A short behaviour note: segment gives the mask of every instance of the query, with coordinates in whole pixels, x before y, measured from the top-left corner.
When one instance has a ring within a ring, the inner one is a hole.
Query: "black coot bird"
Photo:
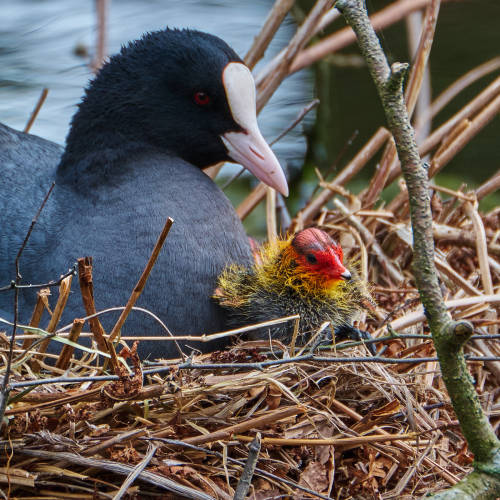
[[[33,135],[26,135],[0,124],[0,285],[8,283],[14,276],[14,259],[31,221],[52,181],[56,181],[55,189],[36,226],[22,257],[21,268],[24,282],[45,282],[65,272],[78,257],[89,255],[94,258],[94,290],[97,309],[124,305],[144,266],[167,217],[173,217],[175,221],[151,276],[138,304],[156,313],[174,333],[194,335],[219,331],[225,327],[223,312],[210,300],[217,277],[228,262],[250,265],[251,254],[246,234],[228,199],[200,169],[221,161],[238,161],[261,180],[286,195],[288,191],[285,177],[276,158],[259,132],[256,119],[254,82],[249,70],[234,51],[219,38],[199,31],[167,29],[149,34],[125,47],[106,64],[89,86],[72,122],[65,149]],[[125,323],[123,334],[165,334],[158,324],[142,313],[134,312]],[[174,356],[177,352],[172,342],[142,342],[141,356]],[[66,308],[66,320],[85,315],[79,294],[74,291]],[[24,290],[21,295],[20,308],[24,322],[29,316],[35,301],[36,291]],[[0,310],[12,311],[13,294],[1,293]],[[102,320],[108,329],[117,318],[107,316]]]

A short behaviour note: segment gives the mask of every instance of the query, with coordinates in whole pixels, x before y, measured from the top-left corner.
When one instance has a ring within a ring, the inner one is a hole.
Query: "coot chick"
[[[336,337],[366,338],[367,334],[352,327],[352,321],[371,299],[367,284],[343,265],[343,249],[325,232],[317,228],[308,228],[287,239],[279,239],[262,247],[254,264],[250,267],[234,264],[227,267],[219,278],[214,299],[227,311],[234,326],[261,322],[296,314],[300,315],[299,332],[305,342],[326,321],[330,321]],[[275,338],[287,344],[291,341],[294,328],[292,321],[256,330],[250,334],[252,338]]]
[[[277,160],[260,133],[256,121],[254,81],[249,70],[234,51],[219,38],[199,31],[168,29],[147,34],[124,48],[107,63],[89,85],[73,119],[64,150],[50,142],[0,125],[0,237],[0,284],[14,278],[14,259],[34,215],[52,181],[57,184],[38,222],[20,261],[24,282],[39,283],[56,278],[68,269],[78,257],[88,255],[94,258],[94,290],[97,310],[125,304],[147,260],[167,217],[173,217],[175,221],[143,294],[137,304],[157,314],[175,334],[196,335],[223,330],[226,326],[222,311],[210,300],[217,277],[228,262],[250,265],[251,254],[246,234],[228,199],[200,169],[221,161],[238,161],[264,182],[286,195],[288,191],[285,177]],[[148,316],[134,311],[125,324],[123,334],[165,335],[163,329]],[[178,354],[172,342],[141,342],[141,357],[166,357]],[[64,321],[85,315],[79,293],[73,293],[66,307]],[[27,321],[37,296],[35,290],[23,290],[20,303],[21,319]],[[0,310],[12,310],[12,295],[3,293],[0,297]],[[104,327],[109,329],[118,316],[102,316]],[[219,346],[200,344],[202,350]]]

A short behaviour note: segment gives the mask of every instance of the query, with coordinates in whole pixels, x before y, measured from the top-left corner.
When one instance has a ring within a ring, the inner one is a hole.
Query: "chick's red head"
[[[316,228],[308,228],[296,234],[291,243],[291,248],[295,254],[295,260],[297,264],[299,272],[306,275],[312,280],[322,282],[327,286],[335,282],[342,280],[351,280],[351,273],[343,266],[343,252],[341,247],[325,232]]]

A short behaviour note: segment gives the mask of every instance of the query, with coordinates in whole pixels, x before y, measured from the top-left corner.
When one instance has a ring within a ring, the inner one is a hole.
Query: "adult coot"
[[[88,87],[71,124],[65,150],[50,142],[0,125],[0,285],[14,278],[14,259],[34,215],[52,181],[57,183],[22,256],[21,267],[24,282],[43,282],[59,276],[80,256],[89,255],[94,257],[94,290],[97,309],[124,305],[144,266],[167,217],[173,217],[175,222],[138,305],[153,311],[177,334],[197,335],[221,330],[225,326],[223,314],[211,300],[217,277],[228,262],[250,265],[251,257],[247,237],[228,199],[200,169],[224,160],[239,162],[265,183],[287,195],[287,184],[279,163],[259,132],[256,119],[254,82],[250,72],[235,52],[219,38],[199,31],[168,29],[148,34],[125,47],[106,64]],[[142,313],[134,312],[125,323],[123,334],[165,334],[158,324]],[[141,355],[155,357],[177,354],[172,342],[141,342]],[[37,294],[32,289],[21,292],[20,308],[23,320],[29,318]],[[65,320],[85,315],[79,294],[74,292],[66,307]],[[13,294],[1,293],[0,310],[12,310]],[[102,318],[108,329],[116,316]]]

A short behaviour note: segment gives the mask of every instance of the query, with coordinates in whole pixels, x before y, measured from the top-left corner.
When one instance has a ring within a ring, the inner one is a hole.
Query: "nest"
[[[382,127],[332,181],[318,176],[318,187],[312,199],[291,219],[290,232],[313,224],[329,232],[340,242],[348,258],[359,261],[361,275],[370,282],[377,305],[354,325],[371,333],[377,342],[378,356],[372,357],[363,342],[344,342],[331,346],[316,346],[319,332],[303,332],[309,341],[305,346],[268,341],[240,342],[223,351],[141,366],[133,348],[119,351],[120,359],[94,316],[83,333],[84,322],[76,319],[70,332],[57,329],[71,283],[70,274],[60,281],[58,303],[52,308],[50,324],[39,331],[41,313],[47,308],[49,292],[41,289],[29,330],[18,336],[11,367],[10,392],[2,430],[3,448],[0,481],[3,498],[34,499],[160,498],[231,499],[241,477],[250,482],[249,499],[292,498],[413,498],[454,485],[472,469],[472,459],[444,386],[411,271],[412,239],[406,188],[400,181],[399,192],[383,204],[376,203],[384,187],[398,178],[399,168],[389,132]],[[500,348],[497,339],[500,270],[499,209],[482,215],[477,202],[500,186],[499,174],[472,192],[433,186],[432,203],[437,266],[446,302],[453,317],[472,321],[477,335],[467,344],[468,364],[485,412],[496,430],[500,423]],[[424,140],[421,155],[432,153],[430,174],[431,178],[471,139],[466,130],[485,126],[475,119],[483,112],[491,112],[489,100],[476,100]],[[384,145],[388,144],[367,189],[355,196],[345,186]],[[88,314],[95,312],[91,294],[90,261],[81,261],[80,284]],[[284,207],[270,192],[266,197],[268,236],[276,236],[275,213],[285,214]],[[47,363],[46,334],[70,339],[55,363]],[[236,210],[242,219],[266,196],[266,188],[259,185]],[[91,336],[94,346],[82,356],[73,356],[74,342],[79,336]],[[299,34],[305,38],[289,48],[301,47],[316,31],[320,17]],[[259,96],[270,97],[274,83],[263,77],[259,81]],[[10,339],[5,335],[0,339],[5,373]],[[275,61],[268,75],[277,72],[285,58]],[[262,33],[255,41],[258,46],[265,37]],[[224,334],[237,339],[239,331]],[[121,340],[131,347],[133,338]]]
[[[20,335],[13,362],[11,380],[13,388],[5,415],[8,425],[3,425],[3,471],[0,476],[4,491],[17,498],[112,498],[120,492],[128,498],[231,498],[244,470],[256,466],[249,492],[251,498],[411,498],[455,484],[472,469],[472,458],[448,399],[410,270],[411,257],[410,232],[406,202],[394,213],[386,207],[370,210],[354,210],[361,203],[358,196],[348,195],[348,206],[334,199],[335,208],[321,207],[313,221],[339,238],[348,256],[361,261],[361,270],[372,284],[377,307],[355,324],[378,339],[378,357],[387,362],[375,363],[362,342],[345,342],[317,348],[314,340],[319,332],[308,332],[305,346],[266,341],[240,342],[224,351],[142,366],[133,348],[119,353],[129,364],[130,372],[121,367],[116,380],[105,381],[110,357],[99,356],[97,332],[80,334],[94,337],[94,348],[82,358],[73,357],[70,344],[54,366],[46,361],[50,354],[36,354],[42,344],[39,333]],[[480,282],[481,261],[474,247],[480,237],[495,256],[499,210],[481,216],[471,203],[471,194],[459,193],[443,202],[437,187],[433,196],[438,266],[447,303],[454,316],[472,321],[478,334],[495,333],[498,295],[487,294]],[[473,360],[485,356],[498,357],[500,348],[485,335],[468,343],[469,366],[484,408],[496,428],[500,424],[497,361]],[[49,331],[56,331],[55,313],[60,315],[71,277],[62,280]],[[499,288],[498,268],[491,267],[492,287]],[[38,380],[39,385],[24,387],[25,380]],[[46,291],[39,292],[39,304],[47,300]],[[299,228],[302,222],[300,212],[293,222]],[[4,337],[4,352],[8,351],[8,337]],[[396,286],[394,272],[402,274]],[[260,452],[252,455],[252,449],[260,445]],[[483,231],[474,230],[479,221]]]

